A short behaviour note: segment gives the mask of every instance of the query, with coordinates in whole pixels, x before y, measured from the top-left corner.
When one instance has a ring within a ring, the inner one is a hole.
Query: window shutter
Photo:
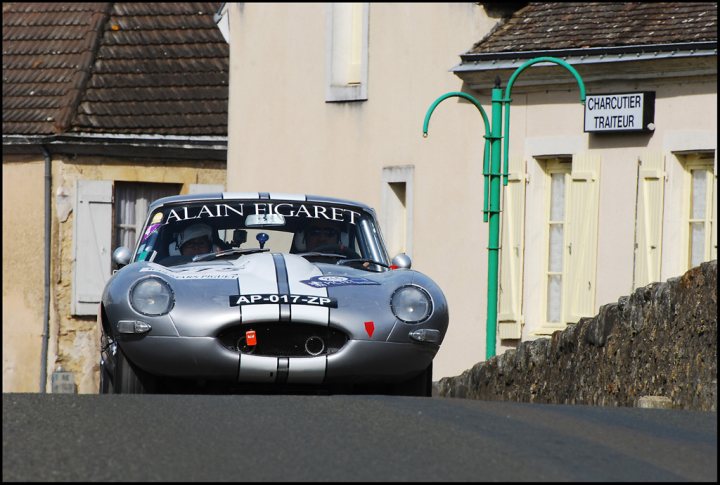
[[[509,161],[508,185],[503,188],[504,202],[502,216],[502,238],[500,256],[500,278],[498,328],[500,339],[520,339],[521,335],[523,319],[522,312],[522,290],[524,243],[524,213],[526,180],[525,173],[525,164],[522,158],[512,156]]]
[[[593,154],[586,153],[573,156],[567,207],[567,235],[565,252],[566,258],[567,277],[563,299],[565,310],[566,323],[575,323],[582,317],[589,317],[594,315],[598,223],[599,201],[599,184],[600,156]]]
[[[712,198],[712,207],[711,230],[711,253],[710,260],[714,260],[717,259],[717,193],[718,189],[717,180],[717,150],[715,153],[715,160],[712,181],[713,179],[712,189],[713,193]]]
[[[663,206],[664,194],[664,157],[660,154],[642,156],[640,163],[638,177],[636,220],[636,238],[634,276],[633,288],[641,287],[660,280],[661,270],[661,255]]]
[[[111,262],[112,202],[112,181],[77,180],[74,212],[75,216],[73,240],[73,249],[74,264],[72,288],[71,314],[76,315],[96,315],[104,287],[110,276]]]

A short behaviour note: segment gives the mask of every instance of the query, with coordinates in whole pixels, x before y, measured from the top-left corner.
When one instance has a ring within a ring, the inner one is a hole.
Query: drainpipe
[[[44,238],[44,262],[45,266],[44,283],[44,299],[43,322],[42,346],[41,357],[40,382],[40,394],[46,393],[47,379],[47,370],[49,327],[50,293],[50,274],[51,270],[50,265],[51,221],[51,156],[45,146],[41,146],[44,157],[45,167],[45,185],[44,189],[45,201],[44,221],[45,225]]]

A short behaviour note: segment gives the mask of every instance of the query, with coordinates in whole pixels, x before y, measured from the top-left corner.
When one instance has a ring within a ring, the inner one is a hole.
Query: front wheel
[[[157,378],[130,363],[120,348],[118,348],[116,353],[115,376],[113,389],[116,394],[140,394],[153,393],[157,391]]]
[[[426,369],[416,376],[393,386],[392,393],[393,395],[426,397],[431,397],[432,393],[432,361]]]
[[[100,370],[99,394],[110,394],[114,393],[113,384],[111,378],[104,362],[101,361]]]

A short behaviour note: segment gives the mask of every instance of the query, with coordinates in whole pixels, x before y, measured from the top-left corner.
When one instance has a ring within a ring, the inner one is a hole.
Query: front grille
[[[219,334],[218,338],[223,346],[232,351],[260,356],[283,357],[301,357],[329,355],[338,351],[344,346],[348,339],[347,335],[335,329],[318,325],[300,324],[265,323],[257,325],[247,324],[228,329]],[[255,331],[255,345],[249,345],[246,336],[248,331]]]

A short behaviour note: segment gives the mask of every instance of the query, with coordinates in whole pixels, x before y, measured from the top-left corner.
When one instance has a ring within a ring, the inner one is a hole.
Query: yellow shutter
[[[567,274],[563,298],[564,312],[566,323],[575,323],[582,317],[595,315],[595,298],[599,197],[599,185],[600,159],[599,155],[585,153],[573,156],[567,207],[567,232],[565,254],[566,258],[565,266]]]
[[[503,188],[503,210],[501,218],[502,228],[502,238],[500,256],[500,275],[498,330],[500,339],[521,339],[522,323],[522,292],[524,237],[525,173],[525,164],[522,158],[518,157],[508,159],[509,165],[508,185]]]
[[[644,155],[640,161],[638,176],[636,221],[635,238],[636,242],[635,253],[634,280],[633,285],[634,289],[660,280],[663,206],[664,194],[664,157],[660,154]]]
[[[714,260],[717,259],[717,189],[717,158],[716,160],[717,150],[715,153],[715,160],[712,179],[713,183],[709,189],[713,191],[712,200],[712,207],[711,230],[711,251],[710,260]]]

